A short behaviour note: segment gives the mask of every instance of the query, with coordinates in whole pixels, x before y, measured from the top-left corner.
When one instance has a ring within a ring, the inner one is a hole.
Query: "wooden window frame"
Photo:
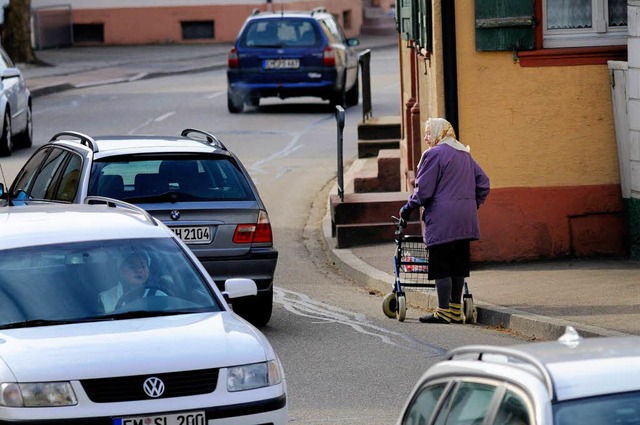
[[[627,50],[627,45],[618,45],[594,47],[558,48],[543,48],[543,29],[542,25],[535,26],[535,49],[530,51],[520,51],[517,53],[520,66],[525,67],[560,66],[591,65],[607,64],[609,60],[627,61]],[[543,22],[543,0],[534,0],[535,15],[538,22]]]

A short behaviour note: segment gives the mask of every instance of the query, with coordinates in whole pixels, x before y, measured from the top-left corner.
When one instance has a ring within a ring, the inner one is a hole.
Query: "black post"
[[[441,0],[442,16],[443,56],[445,108],[445,117],[452,125],[459,140],[460,138],[459,130],[458,101],[456,43],[456,31],[455,4],[455,0]]]
[[[371,50],[368,49],[360,53],[359,58],[359,62],[361,70],[362,92],[362,110],[363,118],[362,122],[365,123],[367,119],[372,118],[371,82],[370,75],[370,64]]]
[[[336,108],[337,134],[337,176],[338,194],[340,197],[341,201],[344,201],[344,188],[343,165],[343,132],[345,121],[345,110],[339,105],[337,105]]]

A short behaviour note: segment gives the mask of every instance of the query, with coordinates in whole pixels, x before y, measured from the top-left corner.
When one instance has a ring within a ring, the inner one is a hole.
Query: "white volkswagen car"
[[[89,198],[95,205],[34,205],[28,208],[8,207],[0,209],[0,423],[140,425],[287,424],[288,404],[284,373],[278,357],[263,334],[231,310],[225,299],[256,294],[256,284],[248,279],[228,279],[221,293],[190,249],[164,225],[140,208],[119,201]]]

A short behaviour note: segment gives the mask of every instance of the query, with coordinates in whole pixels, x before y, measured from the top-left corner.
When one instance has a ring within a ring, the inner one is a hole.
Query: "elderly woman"
[[[438,299],[438,307],[434,313],[420,318],[422,323],[463,323],[462,308],[462,294],[464,283],[464,278],[470,276],[470,241],[479,239],[480,235],[477,210],[487,197],[490,189],[488,177],[470,155],[470,148],[457,141],[454,129],[449,122],[441,118],[429,118],[425,126],[425,140],[427,147],[420,160],[416,174],[414,191],[400,211],[400,215],[406,222],[412,210],[418,207],[423,207],[422,218],[424,222],[424,241],[429,250],[429,261],[428,278],[435,281]]]

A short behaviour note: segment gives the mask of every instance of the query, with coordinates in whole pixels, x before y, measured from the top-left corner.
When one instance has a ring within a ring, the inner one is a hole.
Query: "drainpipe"
[[[458,123],[458,98],[457,75],[456,42],[455,0],[441,0],[441,11],[443,43],[443,61],[444,83],[445,109],[445,117],[452,125],[459,140],[460,138]]]

